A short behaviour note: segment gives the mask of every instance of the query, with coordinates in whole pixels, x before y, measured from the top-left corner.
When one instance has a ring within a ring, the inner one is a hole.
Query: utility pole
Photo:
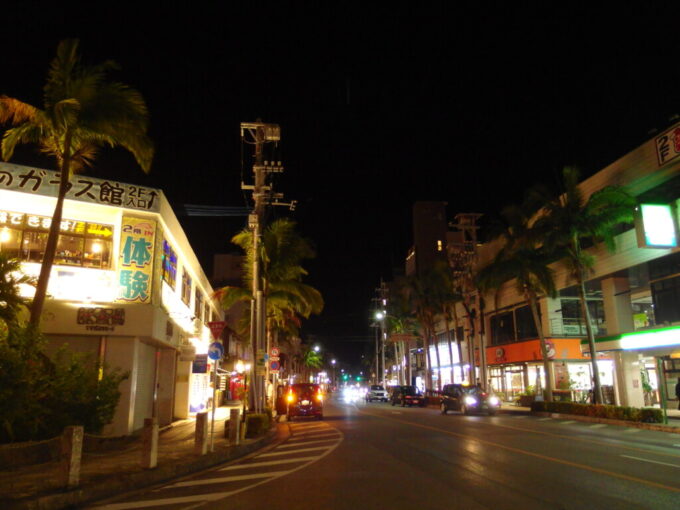
[[[379,293],[379,305],[381,317],[380,319],[381,345],[381,363],[382,367],[381,378],[381,383],[385,389],[386,386],[385,375],[386,370],[385,367],[385,349],[386,347],[385,342],[387,333],[386,332],[385,322],[387,318],[387,288],[382,278],[380,282],[380,287],[376,289]]]
[[[254,185],[241,184],[243,190],[252,190],[254,206],[248,217],[248,226],[252,233],[252,247],[253,251],[251,315],[250,338],[253,355],[252,371],[253,409],[259,413],[263,412],[265,405],[265,376],[267,372],[266,359],[267,348],[265,344],[266,330],[265,332],[266,304],[262,286],[260,257],[265,205],[287,205],[293,210],[296,202],[284,204],[279,201],[284,195],[272,193],[272,187],[265,184],[266,178],[269,174],[284,172],[281,162],[267,161],[264,155],[265,144],[276,143],[280,140],[280,127],[276,124],[263,123],[263,121],[241,123],[241,141],[255,146],[255,159],[253,167]]]

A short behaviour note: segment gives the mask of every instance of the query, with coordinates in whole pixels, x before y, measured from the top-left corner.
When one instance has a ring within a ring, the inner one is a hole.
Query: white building
[[[209,394],[209,367],[205,355],[212,337],[206,323],[223,319],[221,311],[211,298],[213,291],[166,197],[158,189],[76,175],[65,200],[59,241],[41,324],[42,331],[49,337],[53,350],[66,343],[71,350],[89,353],[109,366],[129,371],[129,378],[121,384],[122,395],[112,424],[105,429],[105,434],[126,435],[142,427],[144,419],[156,415],[161,426],[205,408]],[[51,171],[0,162],[0,250],[22,259],[25,273],[38,275],[56,199],[58,174]]]

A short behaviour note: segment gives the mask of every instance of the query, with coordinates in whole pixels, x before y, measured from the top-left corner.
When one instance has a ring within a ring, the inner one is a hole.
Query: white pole
[[[215,421],[216,399],[217,373],[219,365],[219,360],[215,360],[215,363],[213,377],[213,387],[212,410],[212,414],[210,435],[210,439],[209,448],[212,453],[214,450],[214,431]]]

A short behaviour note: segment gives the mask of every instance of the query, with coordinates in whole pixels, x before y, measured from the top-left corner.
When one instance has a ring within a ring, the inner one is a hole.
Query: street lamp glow
[[[382,311],[378,311],[377,313],[376,311],[375,318],[378,320],[382,320],[384,317],[384,313]]]
[[[318,353],[320,351],[320,347],[317,345],[316,344],[313,348],[314,351]]]
[[[336,360],[334,359],[332,359],[331,362],[334,366],[336,364]]]

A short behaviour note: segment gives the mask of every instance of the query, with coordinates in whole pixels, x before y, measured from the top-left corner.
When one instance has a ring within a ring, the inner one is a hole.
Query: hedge
[[[252,413],[246,415],[246,437],[251,438],[257,437],[265,433],[269,430],[271,421],[271,413]]]
[[[641,408],[609,405],[589,404],[584,404],[569,402],[550,402],[540,401],[532,403],[531,410],[535,412],[547,412],[585,416],[592,417],[637,422],[654,423],[663,423],[663,415],[661,409],[649,408]]]

